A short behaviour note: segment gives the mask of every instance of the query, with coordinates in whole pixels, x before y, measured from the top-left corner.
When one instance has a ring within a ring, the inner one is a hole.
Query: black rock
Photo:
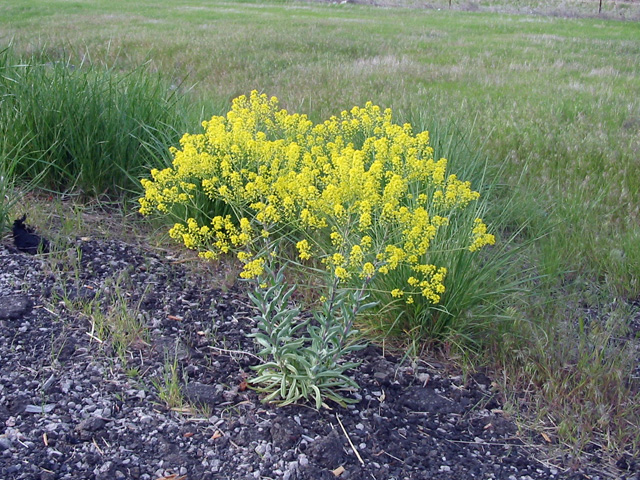
[[[101,430],[105,426],[106,422],[102,418],[94,417],[88,417],[80,422],[76,427],[76,431],[80,431],[95,432]]]
[[[15,220],[12,229],[15,245],[17,249],[23,252],[31,254],[44,253],[49,253],[49,244],[48,240],[36,234],[34,230],[24,224],[26,217],[26,213],[20,218]]]
[[[198,382],[191,382],[186,385],[184,393],[189,402],[202,406],[207,406],[213,408],[218,407],[220,403],[224,401],[219,392],[216,386],[203,384]]]

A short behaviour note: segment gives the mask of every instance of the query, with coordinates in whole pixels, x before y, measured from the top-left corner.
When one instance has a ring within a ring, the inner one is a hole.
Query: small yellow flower
[[[371,278],[375,273],[375,267],[371,262],[367,262],[363,265],[362,270],[361,278]]]
[[[251,257],[252,255],[244,251],[240,251],[237,253],[237,257],[240,261],[244,262],[247,262]]]
[[[397,289],[397,288],[391,291],[391,293],[392,297],[397,298],[404,296],[404,292],[400,289]]]
[[[350,276],[348,272],[345,268],[341,267],[336,267],[334,273],[337,278],[341,280],[345,280],[349,278]]]
[[[305,239],[301,241],[299,241],[296,245],[296,246],[299,252],[299,258],[302,260],[306,260],[311,258],[311,248],[308,241]]]
[[[343,255],[339,253],[334,253],[331,259],[331,263],[333,263],[333,265],[341,266],[342,265],[345,263],[345,259]]]
[[[468,247],[469,251],[474,252],[487,245],[495,245],[495,236],[487,233],[487,227],[485,223],[479,218],[474,219],[474,227],[472,231],[473,239],[473,243]]]
[[[349,257],[349,264],[353,267],[357,267],[363,263],[364,255],[362,249],[359,245],[354,245],[351,250]]]
[[[250,279],[258,277],[264,273],[264,266],[265,260],[262,258],[258,258],[246,263],[243,270],[240,274],[240,277],[246,279]]]
[[[341,235],[337,232],[333,231],[330,235],[331,240],[333,245],[337,248],[338,248],[343,245],[344,240]]]

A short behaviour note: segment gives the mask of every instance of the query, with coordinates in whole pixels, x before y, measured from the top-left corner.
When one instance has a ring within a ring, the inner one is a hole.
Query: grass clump
[[[172,358],[166,357],[165,360],[162,378],[153,378],[152,383],[156,390],[159,398],[168,409],[184,412],[188,409],[184,408],[186,403],[182,391],[183,379],[181,375],[181,370],[176,356]]]
[[[86,63],[73,64],[70,59],[59,61],[43,52],[24,58],[16,57],[11,46],[0,51],[0,135],[3,145],[2,154],[14,175],[38,180],[38,186],[58,192],[80,192],[88,196],[102,196],[120,197],[137,188],[137,178],[151,166],[160,166],[166,161],[168,146],[177,141],[179,131],[184,128],[186,105],[183,99],[157,76],[149,75],[143,66],[125,74],[119,73],[114,69]]]
[[[84,305],[83,314],[90,323],[90,337],[102,345],[107,344],[115,355],[122,363],[122,365],[126,365],[132,349],[139,349],[147,344],[149,334],[140,310],[140,304],[133,304],[124,290],[126,286],[121,284],[122,280],[118,279],[113,283],[111,295],[102,301],[94,299]]]
[[[22,141],[16,146],[9,146],[4,137],[0,137],[0,236],[4,234],[9,229],[12,222],[10,215],[13,210],[14,206],[20,202],[22,196],[34,186],[30,182],[23,182],[16,171],[20,162],[24,160],[16,152],[22,150]]]

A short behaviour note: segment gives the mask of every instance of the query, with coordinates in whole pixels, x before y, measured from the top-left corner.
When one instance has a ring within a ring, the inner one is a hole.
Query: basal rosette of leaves
[[[447,172],[447,159],[434,159],[428,132],[413,133],[411,126],[394,124],[391,111],[368,103],[315,125],[304,115],[292,114],[280,108],[275,97],[269,98],[254,91],[249,97],[238,97],[225,117],[216,116],[203,123],[204,133],[183,135],[179,148],[172,148],[173,167],[151,171],[151,178],[141,181],[146,194],[140,201],[142,214],[157,212],[181,216],[170,231],[171,236],[205,258],[215,259],[224,254],[234,253],[244,263],[243,278],[255,278],[263,272],[264,259],[258,253],[265,237],[278,237],[295,245],[300,261],[321,261],[331,273],[345,283],[375,276],[385,285],[384,276],[402,270],[404,279],[392,274],[394,284],[385,287],[389,300],[402,299],[407,305],[417,301],[437,305],[447,287],[447,267],[431,262],[432,253],[444,245],[447,250],[477,251],[496,241],[481,218],[469,218],[470,206],[480,197],[470,184]]]
[[[302,318],[300,307],[294,306],[291,298],[296,287],[287,285],[284,276],[285,264],[277,271],[272,270],[273,257],[268,256],[264,271],[254,283],[260,284],[248,294],[258,313],[256,318],[259,331],[249,334],[261,348],[257,355],[265,361],[253,368],[258,374],[248,382],[259,392],[264,393],[263,401],[276,403],[284,406],[304,400],[312,400],[317,409],[328,406],[326,401],[330,400],[342,406],[358,401],[343,394],[357,390],[358,384],[348,376],[348,371],[358,367],[359,363],[345,360],[346,355],[366,347],[366,343],[358,342],[359,333],[354,327],[354,321],[359,314],[375,305],[375,303],[366,303],[366,282],[357,289],[340,288],[340,280],[334,277],[327,289],[328,297],[323,298],[321,306],[313,310],[313,321],[311,317]]]

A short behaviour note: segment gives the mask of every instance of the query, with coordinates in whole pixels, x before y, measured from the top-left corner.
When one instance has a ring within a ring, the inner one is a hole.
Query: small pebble
[[[4,437],[0,437],[0,451],[8,450],[12,448],[12,443],[8,438]]]

